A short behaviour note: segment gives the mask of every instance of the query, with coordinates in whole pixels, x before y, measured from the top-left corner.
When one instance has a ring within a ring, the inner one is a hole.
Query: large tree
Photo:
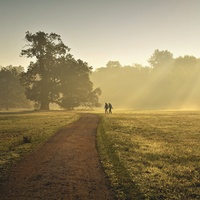
[[[23,68],[22,67],[18,67],[8,66],[6,67],[2,67],[0,70],[0,86],[1,84],[0,91],[0,108],[4,108],[7,110],[10,108],[14,108],[29,107],[30,105],[24,94],[24,89],[20,84],[20,74],[23,70]]]
[[[28,68],[28,71],[22,74],[22,83],[26,88],[26,92],[27,98],[40,104],[40,110],[49,110],[49,104],[55,101],[59,94],[59,91],[57,91],[57,79],[54,75],[56,68],[58,59],[65,55],[70,49],[66,46],[65,46],[60,37],[60,36],[54,33],[50,33],[50,34],[42,32],[37,32],[34,34],[27,32],[25,38],[28,44],[21,52],[21,56],[33,57],[37,58],[35,63],[31,62]]]
[[[21,55],[24,55],[28,57],[35,57],[37,62],[31,62],[28,68],[27,72],[22,73],[22,77],[21,82],[26,88],[26,92],[27,98],[40,104],[40,110],[49,110],[49,103],[56,103],[62,107],[68,109],[72,109],[79,106],[95,106],[99,105],[98,101],[98,97],[102,91],[98,88],[93,91],[93,85],[90,79],[89,75],[92,69],[87,63],[80,60],[75,60],[72,55],[68,53],[70,49],[66,46],[65,46],[60,37],[60,36],[54,33],[49,34],[42,32],[38,32],[34,34],[27,32],[25,38],[29,44],[26,49],[22,50]]]

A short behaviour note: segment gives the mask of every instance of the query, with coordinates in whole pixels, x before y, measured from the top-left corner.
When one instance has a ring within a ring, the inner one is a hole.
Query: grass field
[[[101,115],[101,123],[98,130],[98,147],[103,165],[117,194],[119,199],[180,199],[178,200],[200,199],[200,112],[194,111],[152,111],[144,112],[120,112],[110,115]]]
[[[119,199],[179,199],[183,200],[200,199],[200,112],[196,111],[162,111],[120,112],[120,111],[110,115],[100,114],[101,122],[98,129],[97,140],[98,149],[103,166]],[[14,162],[22,157],[26,153],[31,151],[37,146],[45,141],[54,134],[62,127],[78,119],[79,115],[73,112],[54,111],[48,112],[16,112],[4,113],[0,112],[0,177]],[[28,140],[24,140],[25,136]]]
[[[38,145],[45,141],[51,136],[57,132],[60,128],[78,119],[79,115],[72,112],[56,111],[51,111],[47,112],[8,112],[6,113],[0,112],[0,178],[6,170],[15,162],[19,159],[26,153],[31,151]]]

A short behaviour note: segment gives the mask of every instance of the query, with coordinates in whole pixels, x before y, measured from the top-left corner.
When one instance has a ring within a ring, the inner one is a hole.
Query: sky
[[[25,35],[27,31],[34,33],[41,31],[48,33],[53,32],[61,36],[62,41],[71,49],[70,53],[77,59],[80,59],[86,62],[95,69],[99,67],[105,67],[108,61],[118,61],[123,65],[132,65],[136,63],[144,66],[148,66],[148,60],[156,49],[170,51],[176,57],[187,55],[192,55],[198,58],[200,57],[200,0],[0,0],[0,66],[6,66],[10,65],[17,66],[21,65],[26,68],[33,59],[29,59],[25,57],[20,57],[20,53],[26,44]]]

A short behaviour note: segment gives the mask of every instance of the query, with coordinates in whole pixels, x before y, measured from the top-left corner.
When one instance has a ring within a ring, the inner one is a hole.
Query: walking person
[[[108,104],[109,112],[111,114],[112,114],[112,110],[113,108],[111,103]]]
[[[107,103],[106,102],[104,107],[105,111],[105,115],[106,114],[108,113],[108,109],[109,107]]]

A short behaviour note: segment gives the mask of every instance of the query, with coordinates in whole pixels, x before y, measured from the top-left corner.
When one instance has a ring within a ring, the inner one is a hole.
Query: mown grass
[[[57,111],[51,111],[47,112],[10,112],[6,113],[0,112],[0,178],[10,166],[18,160],[25,154],[33,150],[38,145],[46,141],[50,137],[54,134],[62,127],[78,119],[79,115],[73,112]],[[28,141],[24,140],[24,137],[29,139]]]
[[[117,199],[181,199],[185,200],[194,199],[200,199],[200,112],[194,111],[187,112],[181,111],[174,112],[170,111],[166,112],[162,111],[152,112],[132,112],[118,113],[110,115],[101,115],[101,123],[98,130],[97,139],[98,148],[102,162],[106,172],[117,195]]]

